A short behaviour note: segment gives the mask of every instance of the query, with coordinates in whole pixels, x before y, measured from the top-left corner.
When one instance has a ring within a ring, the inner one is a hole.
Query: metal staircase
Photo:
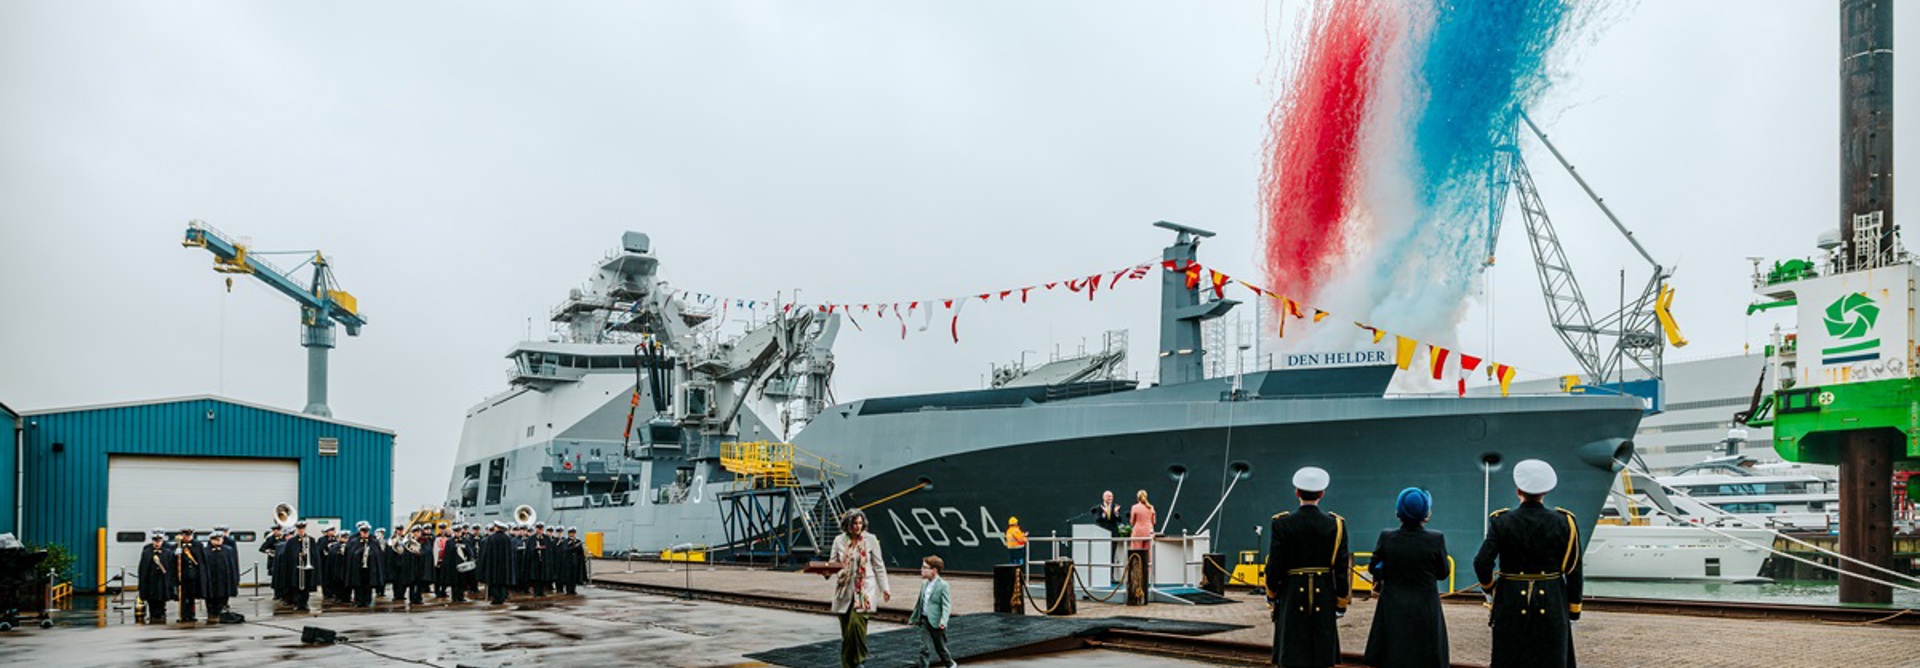
[[[833,477],[840,474],[839,467],[819,456],[801,451],[786,443],[748,442],[720,444],[721,466],[737,475],[737,487],[720,495],[728,549],[735,557],[764,558],[782,561],[824,558],[830,553],[832,543],[839,533],[839,519],[844,512]],[[802,481],[801,471],[811,468],[813,481]]]

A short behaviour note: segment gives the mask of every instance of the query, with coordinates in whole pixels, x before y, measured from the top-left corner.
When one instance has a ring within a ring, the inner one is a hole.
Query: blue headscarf
[[[1430,493],[1417,487],[1404,488],[1399,494],[1396,503],[1396,516],[1404,521],[1417,522],[1426,520],[1430,515],[1432,500]]]

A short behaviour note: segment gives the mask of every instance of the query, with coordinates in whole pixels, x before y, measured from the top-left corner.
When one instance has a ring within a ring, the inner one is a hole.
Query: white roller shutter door
[[[159,526],[171,533],[183,527],[192,527],[202,541],[213,526],[226,524],[232,531],[252,533],[251,540],[237,543],[242,573],[255,566],[264,567],[265,555],[257,551],[276,503],[298,503],[299,485],[298,460],[227,458],[165,457],[116,455],[109,458],[107,529],[108,535],[107,575],[111,578],[124,566],[129,574],[128,587],[133,586],[137,561],[147,532]],[[255,582],[251,573],[242,576],[243,585]],[[263,583],[271,580],[263,570],[258,580]]]

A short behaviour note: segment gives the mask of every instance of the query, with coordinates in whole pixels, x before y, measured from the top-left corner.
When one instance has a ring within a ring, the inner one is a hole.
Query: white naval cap
[[[356,530],[363,529],[370,529],[371,527],[370,522],[363,520],[356,522]]]
[[[1292,481],[1294,487],[1298,490],[1308,492],[1324,492],[1330,483],[1330,475],[1323,469],[1312,466],[1300,468],[1294,475]]]
[[[169,534],[164,528],[156,527],[150,531],[150,538],[164,538]]]
[[[1528,459],[1517,463],[1514,468],[1513,475],[1516,487],[1520,492],[1534,495],[1545,494],[1553,490],[1557,484],[1557,473],[1550,464],[1538,459]]]

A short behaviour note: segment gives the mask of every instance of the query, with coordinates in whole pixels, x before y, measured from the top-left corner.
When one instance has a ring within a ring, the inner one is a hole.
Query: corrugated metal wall
[[[109,454],[299,459],[300,468],[300,498],[294,501],[304,517],[340,517],[349,525],[358,518],[384,524],[391,516],[393,435],[387,433],[207,398],[28,415],[24,450],[27,478],[21,502],[24,507],[22,538],[28,541],[67,543],[77,555],[75,587],[85,591],[97,587],[98,531],[106,525]],[[324,437],[339,439],[338,456],[320,456],[317,440]],[[233,527],[237,530],[259,530],[269,525],[272,508],[259,508],[257,526]],[[62,452],[53,452],[55,442],[63,445]],[[196,484],[189,479],[179,481],[184,486]],[[165,504],[167,499],[155,498],[152,503]]]
[[[16,486],[16,414],[3,404],[0,404],[0,510],[5,511],[0,517],[0,533],[18,532],[15,521],[18,505]]]

